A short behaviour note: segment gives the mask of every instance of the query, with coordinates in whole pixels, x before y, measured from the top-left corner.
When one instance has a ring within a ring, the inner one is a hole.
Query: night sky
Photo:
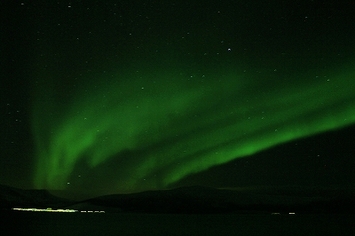
[[[355,173],[355,18],[353,1],[281,1],[148,1],[144,0],[116,1],[36,1],[1,1],[0,6],[1,31],[0,36],[1,63],[0,102],[1,110],[0,183],[25,188],[65,189],[76,192],[105,193],[124,193],[189,185],[204,185],[216,187],[299,186],[354,187]]]

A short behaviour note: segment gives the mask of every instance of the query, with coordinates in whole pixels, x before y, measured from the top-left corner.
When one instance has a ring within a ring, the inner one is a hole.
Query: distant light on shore
[[[80,211],[73,209],[56,209],[48,208],[44,209],[34,208],[12,208],[12,210],[17,211],[22,211],[39,212],[58,212],[71,213],[75,212],[88,213],[105,213],[105,211],[94,211],[90,210],[86,211],[82,210]]]

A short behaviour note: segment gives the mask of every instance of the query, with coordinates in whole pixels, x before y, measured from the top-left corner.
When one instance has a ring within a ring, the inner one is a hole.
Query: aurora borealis
[[[60,189],[96,189],[105,193],[128,192],[166,188],[189,176],[241,158],[245,158],[278,145],[324,132],[344,128],[355,124],[355,80],[354,33],[346,30],[351,21],[336,4],[331,6],[321,1],[296,7],[282,3],[282,9],[241,3],[221,4],[217,6],[210,1],[199,7],[193,3],[152,3],[135,1],[128,4],[120,1],[99,6],[60,2],[56,4],[27,3],[17,6],[17,14],[25,14],[29,22],[20,24],[29,38],[22,50],[26,55],[21,76],[26,76],[28,98],[25,108],[33,146],[30,150],[32,163],[31,176],[35,188]],[[14,104],[8,99],[7,106]]]
[[[49,127],[50,135],[42,130],[40,123],[45,114],[37,115],[38,125],[33,128],[40,134],[38,138],[39,154],[36,182],[39,186],[64,187],[70,179],[72,173],[78,163],[85,163],[90,170],[112,159],[119,164],[115,168],[117,172],[126,174],[116,181],[120,184],[132,188],[151,188],[164,187],[188,175],[234,159],[247,156],[281,143],[348,125],[355,121],[355,102],[354,87],[348,86],[355,73],[345,73],[332,76],[329,80],[323,78],[316,82],[296,84],[282,89],[273,89],[268,87],[264,90],[259,90],[261,94],[256,98],[253,92],[259,83],[256,79],[250,84],[238,82],[238,78],[244,75],[232,75],[223,82],[216,80],[206,81],[205,86],[201,87],[186,80],[185,84],[175,82],[173,75],[157,75],[154,81],[143,87],[141,81],[135,82],[135,78],[130,77],[128,84],[110,84],[109,88],[94,88],[85,95],[78,94],[67,109],[62,110],[58,122]],[[333,94],[333,87],[339,88],[339,93]],[[43,110],[48,111],[44,106],[39,106],[39,113]]]

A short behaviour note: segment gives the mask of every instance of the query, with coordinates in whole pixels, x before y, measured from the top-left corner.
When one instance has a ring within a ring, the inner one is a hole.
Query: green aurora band
[[[332,71],[326,76],[315,77],[314,73],[302,73],[286,80],[278,78],[277,87],[275,81],[268,84],[268,80],[233,71],[227,75],[210,74],[195,80],[186,78],[181,73],[156,72],[146,71],[142,75],[117,75],[110,79],[104,78],[101,83],[89,84],[84,88],[76,91],[63,101],[54,92],[53,85],[44,85],[42,92],[38,92],[33,115],[33,128],[37,149],[37,165],[34,181],[37,188],[65,189],[72,176],[85,167],[89,174],[106,166],[116,171],[117,175],[110,179],[112,188],[116,188],[118,192],[162,188],[168,186],[191,174],[206,170],[211,167],[253,154],[279,144],[318,133],[347,126],[355,122],[355,73],[351,66],[344,70]]]

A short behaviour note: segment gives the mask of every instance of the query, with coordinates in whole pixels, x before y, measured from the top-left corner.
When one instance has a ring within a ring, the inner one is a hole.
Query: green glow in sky
[[[282,143],[328,130],[340,128],[355,122],[355,112],[354,73],[349,70],[332,71],[325,77],[315,76],[311,73],[301,73],[290,78],[277,77],[271,81],[260,76],[235,71],[221,75],[217,73],[190,77],[173,71],[157,72],[147,70],[137,75],[125,75],[118,73],[109,78],[97,78],[104,82],[87,84],[69,93],[70,97],[54,100],[48,85],[39,94],[45,94],[34,106],[33,126],[38,152],[35,179],[35,186],[54,189],[65,188],[72,177],[86,171],[91,174],[96,168],[101,171],[107,167],[116,174],[110,181],[118,189],[127,191],[165,187],[189,175],[232,160],[250,155]],[[60,96],[65,97],[65,92]]]

